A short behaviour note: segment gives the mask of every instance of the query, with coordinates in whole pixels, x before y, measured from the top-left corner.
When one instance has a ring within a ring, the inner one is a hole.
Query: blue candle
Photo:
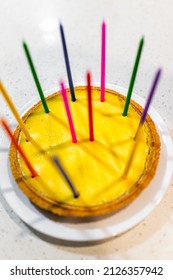
[[[62,43],[64,56],[66,67],[68,79],[71,95],[71,100],[74,101],[76,100],[74,89],[72,77],[71,72],[69,60],[68,55],[66,44],[64,33],[63,27],[61,23],[60,24],[60,31]]]
[[[58,157],[54,155],[52,158],[52,160],[54,163],[58,168],[60,172],[69,186],[72,191],[75,198],[76,198],[80,195],[79,194],[76,190],[71,181],[66,172],[62,166],[58,158],[56,158]]]

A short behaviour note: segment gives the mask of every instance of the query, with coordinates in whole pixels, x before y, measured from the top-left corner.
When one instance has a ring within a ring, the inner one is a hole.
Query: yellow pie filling
[[[26,126],[31,136],[38,146],[33,145],[33,143],[27,141],[25,136],[18,126],[15,133],[22,148],[35,169],[38,173],[38,177],[32,178],[30,172],[25,164],[12,145],[10,154],[12,170],[15,177],[19,185],[34,203],[39,206],[60,215],[75,216],[92,216],[107,213],[116,210],[125,205],[135,198],[148,184],[154,175],[159,157],[160,141],[153,122],[148,115],[147,118],[141,130],[133,159],[128,173],[125,178],[122,177],[134,144],[134,137],[138,127],[142,108],[133,101],[129,107],[128,116],[124,117],[122,115],[125,100],[124,96],[111,90],[106,89],[106,102],[100,102],[100,90],[97,86],[92,88],[93,121],[94,127],[94,141],[89,140],[88,112],[86,87],[76,87],[75,92],[77,100],[74,102],[71,101],[69,91],[68,96],[71,113],[78,142],[73,144],[63,101],[60,93],[56,93],[46,99],[50,112],[45,114],[41,101],[27,112],[23,118]],[[53,155],[57,156],[79,194],[79,198],[74,198],[72,191],[51,159]]]

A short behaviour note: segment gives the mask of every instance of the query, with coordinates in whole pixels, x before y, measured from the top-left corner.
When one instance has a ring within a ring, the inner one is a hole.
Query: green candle
[[[26,43],[24,41],[23,43],[23,47],[29,64],[34,80],[40,96],[42,104],[46,113],[49,113],[49,109],[47,105],[46,100],[44,96],[43,91],[40,84],[36,71],[34,65],[32,61],[31,55],[30,55],[28,47]]]
[[[143,46],[144,42],[144,37],[142,37],[140,41],[137,53],[135,62],[131,78],[129,86],[127,95],[125,103],[124,110],[122,114],[123,116],[127,116],[129,105],[133,89],[134,83],[135,81],[138,68],[140,59]]]

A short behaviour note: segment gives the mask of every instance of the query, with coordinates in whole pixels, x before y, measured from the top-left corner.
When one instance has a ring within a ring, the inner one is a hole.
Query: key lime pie
[[[72,116],[77,138],[77,143],[72,143],[71,136],[61,95],[58,91],[45,99],[51,112],[45,113],[41,102],[39,102],[26,112],[23,118],[25,124],[35,144],[28,141],[19,127],[16,128],[15,135],[22,148],[38,174],[34,179],[12,143],[10,151],[10,162],[13,175],[18,185],[34,204],[41,208],[49,211],[60,216],[73,217],[92,217],[112,213],[125,206],[138,196],[144,188],[148,186],[154,175],[158,164],[160,149],[160,140],[154,123],[148,114],[139,135],[138,142],[132,162],[127,176],[123,176],[126,165],[131,151],[134,144],[134,138],[139,122],[142,110],[141,106],[132,100],[130,104],[127,117],[122,116],[125,100],[124,96],[110,89],[106,89],[106,98],[105,102],[100,102],[100,87],[92,87],[93,116],[94,130],[94,141],[89,141],[88,122],[87,95],[87,90],[85,86],[75,87],[76,102],[69,101]],[[59,171],[51,160],[51,156],[57,156],[79,194],[77,198],[74,197],[73,193]],[[70,99],[69,90],[68,97]]]

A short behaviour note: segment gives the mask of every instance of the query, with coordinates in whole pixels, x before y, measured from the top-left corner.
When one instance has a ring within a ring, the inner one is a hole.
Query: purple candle
[[[156,73],[151,89],[146,103],[145,107],[141,116],[141,117],[134,140],[135,140],[134,145],[128,160],[122,177],[125,179],[129,171],[133,158],[138,142],[138,136],[141,128],[144,122],[150,105],[158,83],[161,73],[161,69],[159,69]]]
[[[154,94],[159,80],[161,73],[161,69],[159,69],[156,73],[151,89],[147,99],[146,104],[141,116],[138,128],[136,134],[134,138],[136,140],[138,134],[141,126],[142,126],[145,120],[148,110],[152,100]]]
[[[140,123],[141,124],[143,124],[145,120],[148,110],[152,100],[153,96],[155,92],[156,87],[158,83],[161,73],[161,69],[160,68],[157,72],[153,83],[149,94],[148,97],[146,104],[141,116]]]

